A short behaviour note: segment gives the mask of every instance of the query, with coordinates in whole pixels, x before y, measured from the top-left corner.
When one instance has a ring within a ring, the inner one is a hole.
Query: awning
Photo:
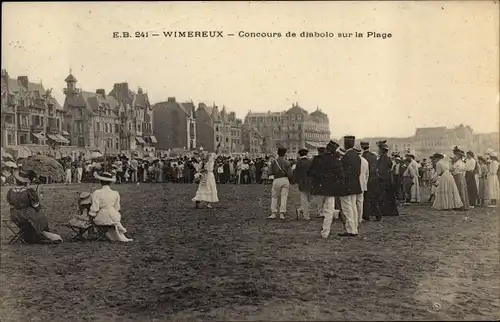
[[[139,137],[136,137],[136,141],[140,144],[145,144],[146,143],[143,138]]]
[[[158,142],[155,136],[150,136],[151,142],[154,143],[158,143]]]
[[[45,133],[32,133],[37,139],[41,140],[45,140],[46,138],[44,134]]]
[[[67,131],[63,130],[62,133],[62,135],[67,136],[69,136],[69,133]]]
[[[47,134],[47,137],[52,140],[59,143],[60,141],[60,140],[56,135],[52,134]]]
[[[61,143],[66,144],[70,143],[70,141],[61,135],[59,134],[57,134],[56,137],[58,138]]]

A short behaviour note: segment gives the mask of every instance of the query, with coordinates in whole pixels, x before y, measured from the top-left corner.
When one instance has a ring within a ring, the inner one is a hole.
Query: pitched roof
[[[304,109],[299,106],[298,103],[294,104],[291,108],[286,111],[287,114],[294,113],[308,114],[308,112]]]
[[[191,102],[181,102],[183,103],[178,103],[178,104],[182,110],[183,110],[186,115],[191,115],[191,112],[194,108],[195,107],[193,103]]]
[[[328,118],[328,115],[324,113],[318,108],[318,109],[310,114],[310,116],[314,117],[323,118]]]
[[[68,77],[63,81],[68,82],[75,82],[76,84],[77,80],[71,73],[70,73]]]
[[[99,106],[108,105],[110,108],[115,109],[120,105],[118,101],[113,97],[108,94],[105,98],[98,94],[92,92],[80,91],[76,98],[76,101],[81,104],[86,106],[89,113],[93,113],[98,110]]]

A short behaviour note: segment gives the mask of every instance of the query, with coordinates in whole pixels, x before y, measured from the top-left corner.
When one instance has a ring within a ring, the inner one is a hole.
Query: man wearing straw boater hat
[[[345,155],[341,158],[342,167],[344,174],[344,185],[340,196],[341,208],[342,212],[345,217],[345,232],[339,234],[339,236],[358,236],[358,211],[356,205],[356,196],[362,193],[360,181],[361,165],[361,160],[358,154],[354,150],[355,140],[355,136],[344,136],[344,143]],[[360,217],[363,214],[359,214]]]

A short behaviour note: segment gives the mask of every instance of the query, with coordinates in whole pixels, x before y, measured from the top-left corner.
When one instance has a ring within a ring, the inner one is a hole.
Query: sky
[[[295,102],[311,113],[318,108],[329,115],[333,138],[352,133],[358,137],[403,137],[413,135],[416,127],[469,125],[477,132],[497,132],[499,127],[499,3],[494,1],[354,2],[243,2],[182,3],[132,2],[2,3],[2,67],[13,77],[25,75],[51,89],[61,105],[64,101],[63,88],[70,69],[78,80],[77,87],[87,91],[105,88],[109,93],[114,83],[127,82],[133,91],[142,86],[153,104],[173,96],[179,101],[189,100],[224,106],[242,118],[250,111],[256,112],[287,110]],[[213,30],[223,31],[225,38],[178,38],[152,37],[151,32]],[[238,38],[239,31],[252,32],[282,32],[282,38]],[[150,32],[147,38],[113,38],[113,32]],[[301,31],[335,33],[334,38],[300,38]],[[367,32],[391,33],[391,38],[367,38]],[[337,38],[337,33],[363,33],[364,37]],[[285,38],[287,31],[296,32],[297,38]]]

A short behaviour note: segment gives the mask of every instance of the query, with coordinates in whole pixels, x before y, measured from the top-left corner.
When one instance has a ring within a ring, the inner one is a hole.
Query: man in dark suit
[[[337,143],[330,141],[327,146],[325,153],[321,157],[317,158],[314,167],[312,165],[309,172],[311,179],[311,195],[317,196],[321,201],[321,208],[320,213],[324,218],[321,234],[322,238],[328,238],[334,217],[338,217],[339,211],[335,209],[335,197],[339,195],[342,188],[343,177],[341,164],[339,159],[335,157],[335,152],[338,147]]]
[[[362,190],[360,182],[361,160],[357,152],[353,150],[355,143],[355,136],[344,136],[344,144],[345,154],[341,160],[344,177],[343,188],[342,186],[340,197],[342,213],[345,215],[345,226],[346,232],[338,234],[341,236],[358,236],[358,225],[359,221],[357,208],[356,205],[356,195],[362,193]]]
[[[308,174],[308,172],[311,166],[312,162],[307,156],[308,150],[304,148],[298,151],[299,158],[295,166],[295,180],[298,185],[298,187],[300,194],[300,198],[301,204],[300,208],[297,208],[297,218],[302,215],[305,220],[310,220],[309,212],[310,202],[310,187],[311,183]]]
[[[363,220],[370,220],[370,216],[375,216],[377,220],[381,220],[381,215],[378,206],[377,193],[378,189],[377,180],[377,156],[373,153],[369,151],[369,147],[370,147],[368,142],[361,142],[360,145],[363,150],[362,157],[368,161],[369,167],[369,176],[368,181],[367,190],[364,194],[363,216]]]
[[[312,197],[313,208],[314,208],[317,215],[316,217],[319,218],[324,217],[320,214],[322,206],[322,199],[319,197],[310,196]],[[317,168],[319,164],[321,157],[325,152],[326,147],[321,147],[319,148],[318,149],[318,154],[313,157],[312,160],[310,168]]]
[[[392,161],[388,154],[389,149],[386,141],[381,141],[377,143],[379,150],[379,157],[377,161],[378,192],[378,206],[382,216],[397,216],[399,215],[396,202],[396,193],[394,183],[394,179],[392,171]]]

